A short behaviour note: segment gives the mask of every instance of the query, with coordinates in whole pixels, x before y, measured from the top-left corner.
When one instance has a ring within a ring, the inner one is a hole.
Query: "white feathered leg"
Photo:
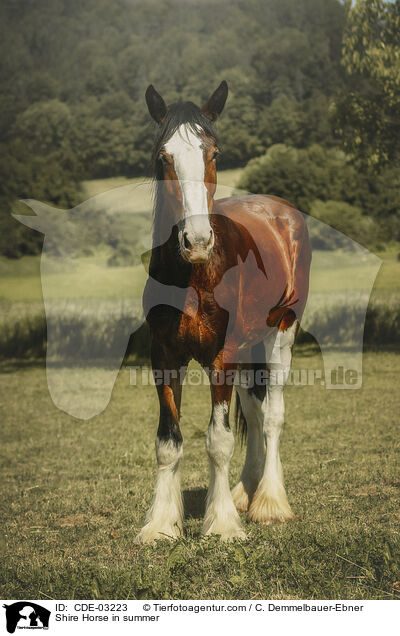
[[[203,528],[203,533],[207,535],[212,534],[219,534],[223,540],[228,540],[236,537],[245,538],[245,534],[241,526],[239,516],[234,504],[230,490],[228,477],[229,465],[234,449],[234,437],[229,425],[229,409],[227,401],[214,404],[206,441],[206,446],[210,462],[210,483],[207,497],[206,510]]]
[[[172,439],[166,442],[156,438],[156,452],[158,468],[154,493],[152,502],[146,517],[146,523],[135,540],[139,543],[148,543],[158,539],[175,538],[182,534],[183,512],[183,506],[180,485],[180,475],[179,466],[182,455],[182,444],[176,444]]]
[[[283,391],[290,372],[291,358],[291,348],[293,344],[297,326],[295,324],[285,332],[278,332],[271,352],[271,347],[266,346],[267,360],[267,367],[270,373],[266,397],[262,404],[263,426],[264,437],[266,446],[266,459],[262,477],[253,498],[248,513],[251,520],[268,524],[274,522],[285,522],[294,516],[288,501],[283,478],[283,474],[279,452],[279,444],[284,422],[284,400]]]

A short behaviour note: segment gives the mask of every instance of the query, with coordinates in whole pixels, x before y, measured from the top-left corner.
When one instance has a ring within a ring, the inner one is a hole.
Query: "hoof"
[[[182,530],[177,526],[161,529],[157,529],[154,525],[150,524],[146,524],[139,533],[135,539],[135,544],[149,544],[153,543],[158,540],[167,540],[172,541],[178,539],[182,534]]]
[[[249,509],[248,516],[252,521],[267,524],[277,523],[282,523],[294,518],[294,515],[289,504],[285,491],[282,488],[283,492],[271,494],[262,491],[260,492],[256,492]]]
[[[245,489],[242,480],[231,490],[232,497],[236,508],[239,512],[247,512],[250,504],[249,495]]]
[[[246,537],[244,530],[242,528],[239,517],[235,509],[233,507],[234,515],[229,519],[225,518],[221,519],[209,517],[206,516],[203,527],[202,534],[206,536],[215,535],[219,535],[222,541],[229,541],[236,538],[245,539]]]
[[[246,539],[246,535],[244,531],[241,527],[229,529],[220,529],[211,527],[209,530],[205,531],[203,529],[203,535],[208,536],[215,535],[220,537],[221,541],[227,542],[231,541],[235,539]]]

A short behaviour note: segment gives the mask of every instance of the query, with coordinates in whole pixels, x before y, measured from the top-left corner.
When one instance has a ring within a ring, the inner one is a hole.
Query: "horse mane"
[[[157,239],[162,203],[162,189],[160,185],[164,179],[163,166],[162,162],[159,156],[162,148],[179,128],[183,124],[188,126],[193,133],[198,134],[200,128],[203,130],[206,136],[212,138],[217,144],[217,135],[210,121],[203,113],[201,109],[192,102],[178,102],[169,106],[164,120],[156,135],[152,153],[152,160],[154,195],[153,220],[153,244],[157,244]]]

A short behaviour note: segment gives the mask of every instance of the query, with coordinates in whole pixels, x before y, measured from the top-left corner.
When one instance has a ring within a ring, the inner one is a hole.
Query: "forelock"
[[[197,136],[203,132],[205,136],[210,138],[217,142],[216,133],[210,121],[202,112],[200,108],[191,102],[180,102],[169,106],[169,107],[162,126],[157,136],[154,147],[153,156],[153,165],[155,166],[157,160],[161,149],[171,138],[182,125],[185,125],[186,130],[190,131]]]

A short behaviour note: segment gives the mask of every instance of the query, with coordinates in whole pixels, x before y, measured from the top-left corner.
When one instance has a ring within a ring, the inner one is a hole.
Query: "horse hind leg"
[[[238,511],[243,512],[247,511],[263,474],[265,459],[265,446],[263,430],[262,397],[258,396],[253,390],[238,386],[236,389],[247,431],[247,439],[246,456],[240,479],[232,491],[233,500]]]
[[[275,522],[284,522],[294,517],[287,496],[284,484],[282,467],[279,452],[279,444],[284,422],[284,387],[290,374],[291,356],[291,350],[297,330],[297,322],[284,332],[278,332],[272,341],[266,342],[267,367],[269,374],[266,396],[262,403],[261,408],[263,423],[263,434],[266,447],[265,465],[262,476],[249,508],[248,515],[251,520],[268,524]]]

